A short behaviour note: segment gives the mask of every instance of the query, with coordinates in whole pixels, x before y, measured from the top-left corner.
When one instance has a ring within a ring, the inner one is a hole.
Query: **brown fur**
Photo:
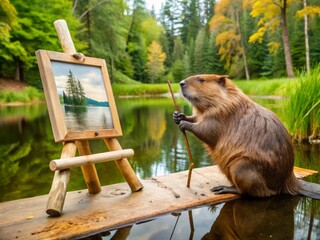
[[[284,126],[274,114],[251,100],[234,85],[231,80],[224,76],[214,75],[196,75],[180,82],[182,95],[193,105],[193,116],[188,117],[181,113],[176,112],[173,117],[182,131],[188,130],[205,143],[207,149],[212,158],[231,183],[235,186],[238,193],[260,197],[270,196],[285,193],[295,195],[299,193],[300,185],[293,173],[294,156],[290,138]]]

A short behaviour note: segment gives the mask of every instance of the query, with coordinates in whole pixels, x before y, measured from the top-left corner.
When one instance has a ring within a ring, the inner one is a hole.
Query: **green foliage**
[[[90,37],[88,40],[90,44],[88,50],[91,55],[97,57],[106,59],[108,66],[111,81],[114,81],[114,73],[118,66],[128,72],[132,71],[131,66],[125,67],[122,63],[122,59],[125,59],[125,62],[128,63],[128,57],[125,51],[126,47],[127,33],[127,20],[125,19],[124,12],[126,9],[125,1],[121,0],[117,0],[113,1],[107,1],[100,5],[97,1],[89,1],[87,8],[92,9],[86,16],[86,21]],[[117,20],[122,18],[122,21]]]
[[[286,64],[284,56],[284,48],[282,42],[279,16],[279,0],[272,1],[262,0],[222,0],[218,1],[212,0],[183,0],[176,1],[166,0],[158,16],[145,9],[145,0],[137,0],[127,1],[123,0],[103,1],[95,0],[81,1],[49,0],[45,1],[37,0],[3,0],[0,4],[0,77],[23,79],[33,86],[41,88],[39,73],[34,53],[38,49],[46,49],[56,51],[62,50],[53,25],[54,21],[61,18],[66,20],[77,50],[86,55],[105,59],[107,64],[111,81],[115,83],[137,81],[144,83],[155,81],[164,81],[168,75],[174,81],[178,81],[192,74],[205,73],[227,74],[236,79],[241,79],[247,76],[254,78],[266,77],[270,78],[286,76]],[[303,9],[300,2],[287,0],[287,19],[291,51],[294,68],[301,71],[305,65],[305,48],[303,26],[304,28],[303,14],[309,14],[309,38],[311,67],[315,65],[320,61],[320,43],[318,37],[320,33],[319,16],[319,0],[308,0],[308,8]],[[164,70],[154,80],[148,62],[148,48],[153,41],[158,42],[166,56],[164,64]],[[248,43],[249,37],[253,36],[258,42],[253,44]],[[211,33],[209,29],[209,21],[211,26]]]
[[[172,68],[172,73],[174,80],[174,82],[176,82],[180,81],[186,77],[185,72],[186,68],[185,70],[185,64],[183,60],[176,60],[173,65]]]
[[[193,71],[196,73],[205,73],[206,58],[205,55],[207,50],[206,50],[208,46],[208,39],[206,33],[206,29],[204,28],[200,28],[202,29],[199,29],[195,42],[194,58]]]
[[[217,31],[216,33],[215,31],[210,34],[209,42],[206,50],[205,57],[206,61],[204,67],[204,72],[207,73],[212,73],[219,74],[223,75],[225,72],[224,67],[224,63],[222,60],[221,61],[218,53],[218,49],[216,46],[216,39]]]
[[[0,91],[0,103],[6,103],[19,102],[28,103],[34,101],[42,101],[44,100],[44,96],[42,92],[33,87],[27,87],[23,90],[18,92],[8,91]]]
[[[53,25],[53,22],[58,19],[65,19],[68,23],[71,34],[79,51],[83,49],[83,44],[79,42],[75,36],[75,32],[80,25],[78,21],[73,17],[71,16],[72,6],[72,1],[56,0],[50,0],[46,1],[36,0],[10,0],[17,12],[16,25],[10,30],[10,36],[8,41],[0,41],[0,75],[8,77],[14,78],[17,72],[19,73],[15,78],[23,80],[34,78],[34,76],[29,76],[27,71],[37,68],[36,60],[34,52],[39,49],[46,49],[50,50],[61,51],[60,43]]]
[[[301,141],[306,139],[309,137],[314,138],[319,137],[320,131],[320,65],[318,65],[309,72],[311,73],[301,72],[297,80],[293,81],[287,88],[287,95],[290,97],[284,107],[285,112],[286,122],[290,132],[294,134],[297,139]]]
[[[137,96],[148,95],[159,95],[168,93],[169,89],[167,83],[162,83],[164,84],[124,84],[126,85],[120,84],[113,84],[113,91],[116,96],[134,96],[139,95]],[[173,91],[178,92],[179,90],[179,85],[177,84],[172,84]]]
[[[17,18],[16,14],[17,14],[16,10],[9,0],[2,0],[0,3],[0,42],[5,41],[5,42],[9,42],[10,35],[10,31],[17,25]]]
[[[114,83],[119,84],[140,84],[141,82],[136,81],[119,71],[116,71],[114,74]]]
[[[178,36],[174,41],[174,47],[173,51],[172,58],[173,61],[182,60],[184,52],[184,46],[180,36]]]

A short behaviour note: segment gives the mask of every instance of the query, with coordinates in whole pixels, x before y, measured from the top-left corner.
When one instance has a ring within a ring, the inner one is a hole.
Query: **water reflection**
[[[0,108],[0,174],[1,178],[0,187],[0,202],[49,193],[53,175],[48,166],[50,160],[59,158],[61,152],[62,144],[54,142],[46,105],[13,107]],[[260,224],[260,218],[265,219],[265,230],[271,231],[270,223],[272,215],[287,239],[320,239],[320,201],[315,201],[303,197],[295,208],[290,196],[286,201],[276,198],[258,203],[237,201],[218,205],[213,208],[204,207],[192,210],[195,232],[191,235],[191,227],[188,212],[183,212],[178,216],[168,215],[146,223],[133,226],[129,232],[129,239],[171,239],[188,239],[193,235],[193,239],[200,239],[208,234],[211,236],[211,229],[220,229],[219,225],[228,219],[230,228],[238,227],[239,234],[248,234],[248,232],[242,233],[241,221],[222,217],[232,214],[241,219],[239,213],[243,213],[242,221],[257,218],[252,224]],[[129,160],[138,176],[142,178],[148,178],[188,169],[189,162],[182,135],[172,120],[172,113],[174,109],[171,99],[159,98],[155,99],[117,99],[117,106],[124,137],[118,138],[123,148],[134,148],[135,156]],[[298,145],[294,148],[296,160],[295,165],[320,171],[320,146]],[[114,162],[96,165],[101,184],[106,185],[125,181]],[[196,168],[212,164],[201,143],[189,133],[188,137]],[[72,169],[68,191],[86,188],[80,168]],[[99,140],[90,142],[93,153],[106,151],[105,143]],[[263,100],[262,104],[271,107],[274,112],[280,110],[275,100]],[[320,174],[306,178],[309,181],[320,183]],[[190,113],[190,107],[180,101],[181,111]],[[114,237],[115,231],[111,231],[109,236],[102,236],[105,240]],[[276,216],[277,208],[284,216],[279,224],[281,217]],[[275,229],[272,235],[277,236],[279,230]],[[292,220],[294,231],[292,238]],[[254,229],[260,229],[259,225]]]
[[[0,127],[0,172],[3,179],[1,183],[0,202],[39,195],[47,194],[50,188],[53,174],[48,167],[49,161],[60,157],[62,144],[54,142],[46,105],[16,108],[1,108]],[[148,178],[188,169],[189,162],[182,136],[172,119],[172,113],[174,108],[170,99],[117,99],[119,116],[123,131],[123,136],[119,140],[123,148],[134,148],[135,156],[129,160],[138,176],[142,178]],[[96,165],[101,184],[106,185],[125,181],[114,162]],[[212,163],[203,149],[202,144],[190,135],[190,142],[196,166],[206,166]],[[69,191],[86,188],[81,169],[72,169],[70,182],[68,187]],[[102,140],[90,141],[93,154],[106,151],[106,147]],[[41,174],[41,178],[34,178],[30,172]],[[182,105],[184,111],[191,111],[188,107]],[[91,112],[89,108],[85,114]],[[89,115],[95,116],[94,112]]]
[[[109,129],[113,128],[113,123],[110,109],[109,107],[87,106],[80,106],[68,105],[62,104],[62,107],[64,115],[64,119],[68,130],[71,131],[95,130],[104,129]]]
[[[294,235],[294,210],[300,198],[301,197],[283,196],[275,197],[264,199],[238,199],[234,201],[228,202],[222,208],[218,217],[214,222],[209,232],[203,236],[202,240],[221,239],[245,240],[266,239],[293,239]]]
[[[320,228],[319,224],[320,214],[317,210],[319,206],[318,201],[310,200],[303,197],[286,195],[260,199],[249,198],[245,199],[238,199],[222,204],[207,206],[178,213],[169,214],[149,221],[118,229],[102,233],[85,239],[96,239],[113,240],[128,239],[132,240],[139,239],[161,240],[166,239],[179,240],[181,239],[224,240],[279,239],[319,239],[320,235]]]

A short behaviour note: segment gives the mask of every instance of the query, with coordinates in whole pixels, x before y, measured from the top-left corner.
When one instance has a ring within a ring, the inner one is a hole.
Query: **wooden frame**
[[[74,58],[72,54],[55,52],[44,50],[38,50],[36,53],[40,73],[45,95],[54,136],[56,142],[78,140],[83,140],[116,137],[122,135],[121,127],[105,61],[97,58],[85,57],[78,59]],[[75,86],[75,90],[70,90],[71,86]],[[74,92],[78,94],[74,98]],[[96,120],[99,120],[97,124]]]

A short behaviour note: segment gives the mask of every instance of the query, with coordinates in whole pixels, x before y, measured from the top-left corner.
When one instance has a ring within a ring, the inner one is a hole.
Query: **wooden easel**
[[[103,140],[110,151],[114,151],[116,156],[111,157],[110,152],[103,153],[103,156],[97,154],[91,154],[91,152],[88,140],[84,140],[64,142],[64,143],[60,159],[67,158],[72,158],[84,161],[86,163],[81,167],[88,190],[89,194],[96,194],[101,192],[101,186],[94,163],[94,162],[98,162],[93,160],[97,160],[99,155],[99,162],[104,162],[116,159],[115,161],[119,169],[133,192],[141,190],[144,187],[137,177],[130,164],[125,156],[132,156],[134,152],[123,150],[117,139],[113,137],[111,138],[103,138]],[[52,216],[60,216],[62,212],[67,190],[67,186],[70,176],[70,168],[63,168],[60,170],[56,170],[54,176],[53,183],[50,191],[46,209],[46,213]],[[58,20],[54,22],[63,51],[72,55],[77,53],[66,23],[64,20]],[[86,157],[74,158],[76,154],[77,150],[81,156],[85,156],[90,155],[90,158]]]

